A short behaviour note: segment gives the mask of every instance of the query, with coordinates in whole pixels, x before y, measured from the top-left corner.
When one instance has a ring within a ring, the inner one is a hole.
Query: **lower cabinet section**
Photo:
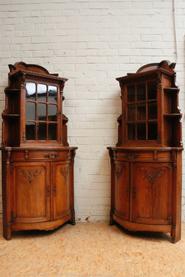
[[[3,157],[2,161],[3,169],[3,231],[5,239],[10,239],[12,231],[17,230],[22,230],[41,229],[46,230],[53,229],[69,221],[75,225],[74,202],[73,173],[73,168],[75,149],[73,148],[68,148],[59,151],[60,155],[44,155],[48,158],[43,159],[43,150],[40,160],[38,154],[36,159],[27,157],[24,160],[17,158],[21,156],[19,151],[3,151]],[[32,150],[25,150],[28,152],[31,154]]]
[[[12,174],[10,175],[12,190],[11,194],[12,194],[11,208],[12,212],[12,223],[22,223],[41,222],[45,221],[50,220],[50,201],[51,197],[50,190],[50,164],[46,162],[25,162],[27,163],[20,162],[16,162],[12,164],[10,169]]]
[[[167,232],[171,233],[172,241],[174,242],[180,240],[181,226],[181,151],[175,150],[152,150],[152,149],[143,151],[120,149],[122,148],[110,148],[109,151],[111,159],[112,176],[111,193],[111,216],[110,221],[111,223],[116,222],[129,230],[136,231],[150,231]],[[160,154],[164,152],[164,156]]]
[[[134,222],[148,224],[171,224],[172,204],[172,165],[169,163],[136,163],[132,167],[133,184],[132,182],[132,219]]]

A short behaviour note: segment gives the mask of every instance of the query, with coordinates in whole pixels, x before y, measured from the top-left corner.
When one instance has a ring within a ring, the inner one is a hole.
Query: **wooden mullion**
[[[46,139],[47,141],[49,136],[48,135],[48,86],[47,84],[47,88],[46,95],[47,93],[46,98],[46,102],[47,100],[46,107]]]
[[[135,95],[135,99],[134,103],[135,109],[135,138],[137,141],[137,103],[136,105],[137,101],[136,98],[137,100],[137,84],[134,85]]]
[[[149,123],[148,118],[148,82],[146,82],[145,87],[145,98],[146,112],[146,124],[145,122],[146,126],[146,133],[145,136],[147,141],[148,139],[148,121]]]
[[[38,99],[37,92],[37,85],[39,84],[36,84],[36,96],[35,111],[35,116],[36,122],[35,126],[36,124],[35,129],[36,127],[35,134],[35,139],[38,140],[38,111],[37,113],[38,108],[38,104],[37,99]]]

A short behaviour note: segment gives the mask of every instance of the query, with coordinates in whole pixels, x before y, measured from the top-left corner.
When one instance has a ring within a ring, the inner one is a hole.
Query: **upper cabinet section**
[[[136,73],[132,74],[131,73],[117,79],[119,82],[121,88],[122,110],[122,114],[118,119],[119,126],[118,137],[118,142],[117,146],[162,146],[177,147],[181,146],[181,121],[180,123],[181,114],[178,105],[178,94],[179,90],[175,83],[175,74],[174,70],[175,64],[171,64],[166,61],[161,61],[163,62],[152,64],[148,64],[140,68]]]
[[[23,146],[27,145],[31,146],[46,144],[67,146],[67,118],[63,115],[62,111],[63,91],[64,85],[67,79],[58,77],[58,74],[51,74],[44,68],[40,66],[27,64],[21,62],[14,65],[9,65],[10,70],[9,75],[9,85],[5,90],[5,108],[2,115],[3,117],[3,146]]]

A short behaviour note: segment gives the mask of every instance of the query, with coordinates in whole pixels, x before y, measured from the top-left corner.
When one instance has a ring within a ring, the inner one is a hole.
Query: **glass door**
[[[155,81],[149,81],[144,83],[139,83],[132,85],[128,85],[127,88],[126,116],[127,136],[128,140],[157,140],[157,85]]]
[[[27,82],[26,85],[26,140],[35,140],[42,141],[53,140],[57,140],[57,126],[58,120],[57,116],[59,111],[58,102],[58,91],[57,86],[33,82]]]

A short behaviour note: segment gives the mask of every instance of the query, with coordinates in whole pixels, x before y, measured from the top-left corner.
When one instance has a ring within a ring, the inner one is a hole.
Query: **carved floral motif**
[[[23,177],[24,175],[24,177],[29,184],[31,184],[34,179],[41,174],[42,170],[43,169],[20,169],[19,172]]]
[[[161,175],[162,177],[163,172],[164,171],[160,168],[152,168],[148,170],[144,169],[143,168],[144,172],[144,179],[145,177],[152,186]]]

